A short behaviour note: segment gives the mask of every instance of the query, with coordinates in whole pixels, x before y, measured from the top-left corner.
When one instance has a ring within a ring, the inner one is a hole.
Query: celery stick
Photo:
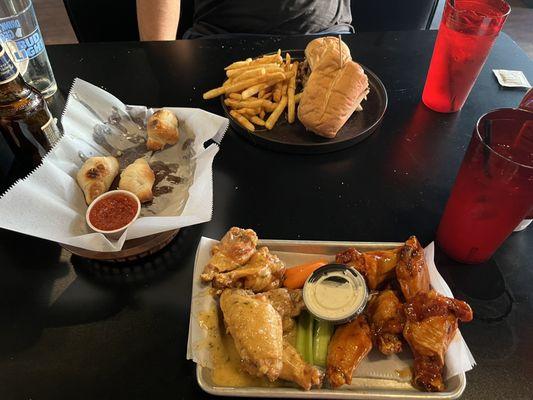
[[[296,348],[304,360],[308,363],[312,363],[313,349],[313,318],[306,312],[302,312],[298,319],[297,326],[296,344]]]
[[[306,338],[305,332],[304,319],[304,313],[301,313],[297,321],[296,330],[297,328],[296,337],[296,349],[302,357],[304,357],[306,346],[305,338]]]
[[[306,322],[306,354],[304,358],[306,362],[312,365],[313,365],[313,330],[314,320],[313,316],[308,313],[306,313],[307,317]]]
[[[314,364],[320,366],[325,367],[326,365],[327,355],[329,342],[333,333],[333,324],[327,321],[319,320],[315,320],[313,336],[313,356]]]

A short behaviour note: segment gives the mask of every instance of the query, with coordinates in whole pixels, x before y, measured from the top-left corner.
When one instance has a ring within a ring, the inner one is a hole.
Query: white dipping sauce
[[[367,289],[363,278],[357,271],[340,266],[337,267],[329,266],[322,271],[318,270],[306,281],[303,292],[304,301],[309,311],[317,317],[328,321],[339,322],[349,319],[362,311],[366,303],[367,297]]]

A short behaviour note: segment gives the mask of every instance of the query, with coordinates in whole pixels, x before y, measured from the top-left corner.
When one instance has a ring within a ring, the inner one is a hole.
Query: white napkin
[[[445,377],[447,379],[460,373],[471,370],[476,364],[475,360],[461,334],[458,329],[457,332],[449,347],[445,356],[445,362],[446,366]],[[429,271],[431,285],[436,292],[448,297],[453,298],[453,293],[446,282],[438,271],[434,261],[434,242],[432,242],[424,249],[425,256]]]
[[[143,106],[128,106],[104,90],[77,78],[72,87],[62,119],[64,135],[35,171],[24,179],[19,181],[0,198],[0,227],[30,235],[94,251],[119,251],[125,240],[137,238],[204,222],[211,220],[213,204],[212,181],[212,163],[218,151],[218,145],[212,143],[205,149],[204,144],[209,138],[219,144],[229,124],[227,119],[199,109],[166,107],[177,115],[180,123],[180,138],[177,144],[156,153],[146,150],[146,120],[154,111]],[[173,170],[162,173],[163,180],[154,186],[158,193],[150,206],[143,206],[140,218],[117,240],[108,240],[103,234],[91,233],[85,222],[86,205],[83,194],[76,181],[75,177],[85,157],[107,155],[117,155],[122,169],[139,157],[145,157],[153,167],[158,164],[164,168],[171,166]]]
[[[200,280],[200,275],[210,258],[210,249],[219,241],[202,237],[197,249],[193,275],[192,297],[190,319],[187,352],[187,358],[207,368],[213,368],[208,346],[203,345],[208,339],[207,331],[200,324],[197,317],[200,313],[216,309],[217,304],[210,292],[210,286],[202,284]],[[413,364],[412,354],[408,349],[398,355],[385,356],[374,349],[360,364],[354,376],[364,378],[372,378],[389,379],[399,381],[410,381],[410,374],[406,373]],[[474,360],[468,348],[459,331],[457,331],[456,335],[449,347],[445,357],[446,361],[446,366],[443,378],[448,379],[463,372],[471,370],[475,364]],[[436,268],[434,261],[434,246],[432,242],[425,250],[425,255],[429,270],[432,287],[438,292],[449,297],[453,296],[448,286]],[[315,255],[272,251],[288,266],[299,264],[320,258],[333,261],[335,256],[327,255]]]

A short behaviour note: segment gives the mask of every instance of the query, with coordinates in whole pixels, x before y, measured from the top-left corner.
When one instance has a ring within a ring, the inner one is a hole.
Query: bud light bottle
[[[55,93],[57,87],[53,73],[49,62],[44,43],[31,0],[2,0],[0,3],[0,41],[3,47],[15,63],[19,71],[22,75],[25,81],[42,93],[44,97],[49,97]]]

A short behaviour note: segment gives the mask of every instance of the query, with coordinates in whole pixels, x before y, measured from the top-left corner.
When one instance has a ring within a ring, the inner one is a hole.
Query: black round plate
[[[281,116],[271,131],[264,128],[249,132],[230,116],[228,108],[224,103],[224,96],[221,96],[222,105],[233,129],[240,135],[255,144],[271,150],[290,153],[309,154],[326,153],[341,150],[362,141],[374,132],[383,118],[388,102],[386,90],[380,79],[369,69],[361,65],[368,77],[370,90],[366,100],[362,102],[363,111],[354,113],[340,130],[335,138],[330,139],[319,136],[307,130],[297,119],[293,124],[289,124],[286,119],[286,112]],[[304,60],[304,50],[288,50],[293,60]]]

